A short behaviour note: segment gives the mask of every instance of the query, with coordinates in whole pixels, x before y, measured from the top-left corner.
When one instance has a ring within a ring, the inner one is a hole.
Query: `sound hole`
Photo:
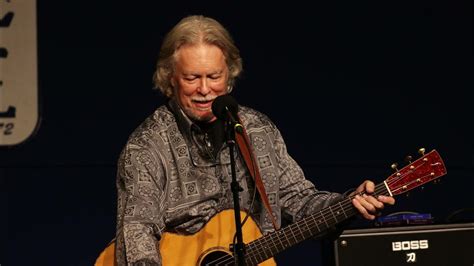
[[[217,250],[211,252],[206,254],[202,259],[199,265],[202,266],[207,265],[205,266],[225,265],[233,265],[233,260],[232,256],[228,253],[223,251]]]

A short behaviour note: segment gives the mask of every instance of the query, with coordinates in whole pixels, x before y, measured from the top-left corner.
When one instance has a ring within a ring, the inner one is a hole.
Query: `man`
[[[233,208],[231,186],[230,155],[225,141],[224,124],[215,117],[211,109],[213,100],[230,92],[242,69],[241,57],[228,32],[215,20],[201,16],[189,16],[180,21],[166,36],[162,45],[155,75],[156,86],[170,99],[168,103],[160,107],[132,133],[119,159],[117,184],[118,194],[117,239],[116,254],[119,265],[161,265],[163,255],[156,247],[160,242],[165,231],[185,235],[195,235],[214,217],[225,210]],[[278,228],[283,220],[293,223],[342,199],[340,194],[317,190],[311,182],[307,180],[298,164],[288,155],[284,141],[277,128],[265,115],[250,108],[241,106],[238,115],[248,134],[274,218]],[[255,187],[254,182],[242,157],[236,155],[237,179],[243,190],[240,194],[240,207],[249,213],[263,233],[274,231],[272,218],[263,203],[254,201]],[[376,198],[370,195],[374,190],[374,183],[365,180],[354,193],[366,192],[363,196],[357,195],[352,201],[353,205],[365,219],[373,219],[385,204],[394,204],[394,198],[380,196]]]

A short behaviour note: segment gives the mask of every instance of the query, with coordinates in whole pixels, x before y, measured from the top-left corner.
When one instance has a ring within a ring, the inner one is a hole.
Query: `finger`
[[[371,220],[375,219],[375,216],[370,213],[369,212],[366,206],[370,206],[369,205],[374,209],[376,209],[371,205],[362,198],[363,197],[357,196],[352,200],[352,202],[354,206],[364,218]]]
[[[375,208],[374,211],[374,212],[378,210],[376,209],[380,210],[384,208],[384,202],[380,201],[376,198],[372,196],[364,194],[363,197],[365,200]]]
[[[395,203],[395,198],[381,195],[376,198],[379,200],[379,201],[384,203],[385,204],[394,205]]]
[[[374,220],[375,218],[375,216],[369,213],[366,208],[364,208],[360,202],[358,200],[354,199],[353,200],[353,204],[354,206],[364,218],[370,220]]]
[[[375,185],[372,181],[368,180],[367,180],[363,183],[365,183],[365,188],[364,188],[366,192],[370,194],[373,193],[374,193],[375,189]]]

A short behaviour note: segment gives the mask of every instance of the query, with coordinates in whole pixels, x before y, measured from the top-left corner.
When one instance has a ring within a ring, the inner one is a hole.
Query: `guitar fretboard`
[[[246,263],[249,265],[255,265],[266,260],[271,257],[299,243],[331,228],[337,224],[352,217],[358,213],[352,203],[353,197],[348,197],[340,201],[292,224],[280,230],[268,234],[250,243],[246,247]],[[375,188],[375,195],[388,195],[387,189],[384,183],[380,183]]]

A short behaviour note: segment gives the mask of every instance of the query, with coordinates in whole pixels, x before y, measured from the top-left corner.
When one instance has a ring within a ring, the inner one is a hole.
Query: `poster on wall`
[[[36,130],[39,118],[38,110],[37,43],[36,0],[0,0],[0,146],[13,146],[22,143],[31,137]]]

